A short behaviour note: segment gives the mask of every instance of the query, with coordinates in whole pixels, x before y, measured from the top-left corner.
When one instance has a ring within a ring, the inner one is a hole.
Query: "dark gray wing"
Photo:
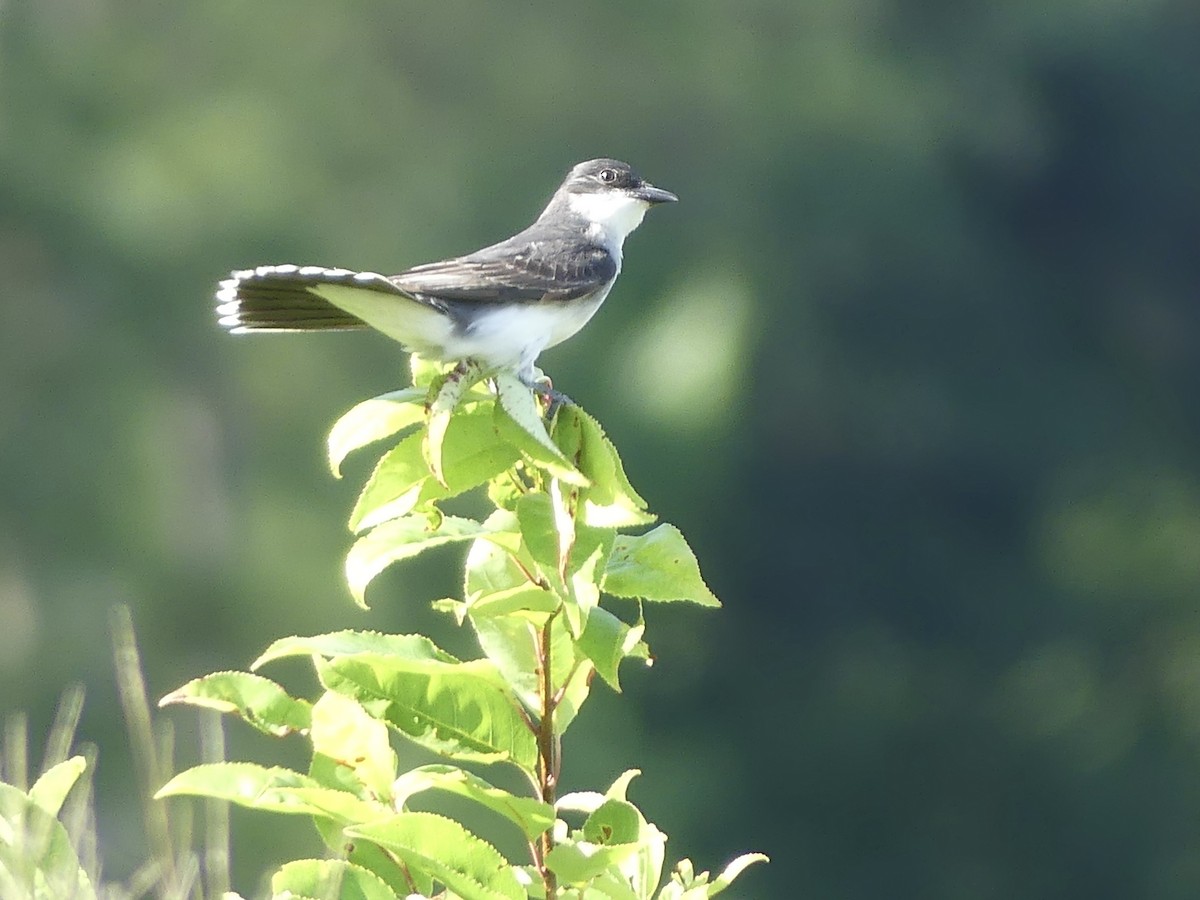
[[[617,262],[605,248],[557,237],[540,240],[510,240],[470,255],[415,267],[389,279],[398,289],[428,301],[456,303],[546,302],[566,301],[591,293],[614,279],[617,273]]]

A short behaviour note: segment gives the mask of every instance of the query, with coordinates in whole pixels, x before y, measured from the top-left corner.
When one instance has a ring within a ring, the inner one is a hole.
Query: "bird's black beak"
[[[656,187],[648,182],[643,182],[630,192],[636,198],[652,204],[668,202],[675,202],[679,199],[676,195],[668,191]]]

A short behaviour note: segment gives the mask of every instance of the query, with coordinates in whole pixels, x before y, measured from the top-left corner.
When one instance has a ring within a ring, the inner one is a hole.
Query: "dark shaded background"
[[[749,898],[1188,898],[1200,895],[1200,320],[1200,7],[1192,0],[954,3],[875,0],[382,4],[5,0],[0,18],[0,713],[24,708],[41,736],[62,685],[81,679],[90,691],[81,736],[99,745],[99,823],[110,878],[121,879],[146,855],[105,630],[112,603],[132,606],[156,697],[204,671],[244,666],[275,636],[342,627],[429,629],[455,650],[467,645],[426,603],[454,590],[454,553],[395,570],[374,587],[372,613],[354,609],[339,575],[360,462],[340,484],[323,469],[323,434],[341,410],[403,382],[402,358],[387,340],[367,335],[230,339],[215,327],[209,296],[227,269],[266,262],[321,263],[386,271],[472,249],[526,225],[572,162],[603,154],[627,159],[682,202],[654,213],[627,246],[625,274],[601,316],[542,365],[609,428],[641,493],[690,536],[724,611],[652,609],[653,670],[629,670],[624,700],[601,691],[568,740],[567,789],[605,785],[626,766],[645,769],[633,796],[671,837],[669,852],[711,867],[746,849],[766,850],[773,865],[747,873],[736,894]],[[237,814],[236,885],[248,894],[273,861],[317,847],[302,825]],[[269,762],[279,747],[232,727],[231,753]],[[192,714],[173,710],[186,763]]]

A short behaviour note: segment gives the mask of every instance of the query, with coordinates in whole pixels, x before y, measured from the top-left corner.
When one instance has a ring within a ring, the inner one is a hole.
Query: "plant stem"
[[[539,756],[539,785],[542,801],[553,807],[556,800],[559,765],[554,724],[554,714],[557,702],[553,694],[552,669],[552,627],[556,613],[549,616],[541,631],[539,646],[540,692],[542,705],[541,716],[537,736]],[[556,896],[557,888],[555,875],[545,864],[546,857],[553,848],[553,827],[540,836],[539,864],[548,900]]]

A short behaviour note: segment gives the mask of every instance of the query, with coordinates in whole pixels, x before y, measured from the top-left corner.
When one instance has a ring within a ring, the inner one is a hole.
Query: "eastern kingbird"
[[[623,243],[653,204],[677,201],[676,195],[647,183],[624,162],[602,158],[574,166],[535,222],[513,237],[465,256],[417,266],[394,276],[315,266],[278,265],[233,272],[217,292],[219,323],[232,332],[339,330],[372,327],[423,356],[447,362],[473,359],[490,368],[512,368],[527,385],[535,386],[534,364],[542,351],[571,337],[588,322],[607,296],[621,269]]]

